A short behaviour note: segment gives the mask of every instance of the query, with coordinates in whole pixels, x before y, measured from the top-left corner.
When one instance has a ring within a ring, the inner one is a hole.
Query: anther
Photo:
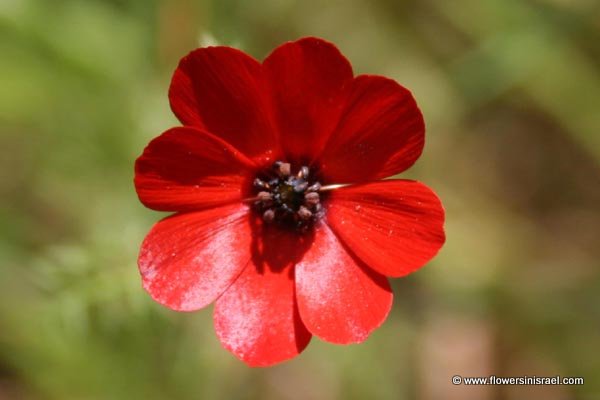
[[[272,203],[273,197],[271,193],[263,191],[262,191],[257,194],[257,199],[261,204],[264,207],[268,207],[272,205]]]
[[[288,177],[291,173],[291,164],[289,163],[285,163],[280,161],[276,161],[273,165],[274,170],[278,173],[279,176],[284,177]]]
[[[272,194],[268,192],[262,191],[257,194],[257,196],[258,200],[263,201],[267,201],[272,199]]]
[[[306,206],[311,207],[315,206],[315,205],[319,204],[320,200],[320,197],[318,193],[314,192],[307,192],[304,197],[304,202]]]
[[[297,174],[297,177],[300,179],[304,179],[308,178],[309,174],[309,168],[306,166],[302,166]]]
[[[270,189],[270,188],[269,184],[265,182],[258,178],[256,178],[253,183],[255,187],[259,188],[268,189],[266,190]]]
[[[273,222],[275,217],[275,213],[273,209],[267,209],[263,214],[263,219],[265,222],[266,223],[271,223]]]
[[[304,181],[298,181],[300,182],[296,182],[293,187],[295,192],[300,193],[304,192],[307,188],[308,187],[308,183]]]
[[[310,186],[305,190],[308,192],[318,192],[321,188],[321,184],[318,182],[316,182]]]
[[[312,213],[309,209],[304,206],[300,206],[297,213],[299,218],[304,221],[308,220],[312,217]]]

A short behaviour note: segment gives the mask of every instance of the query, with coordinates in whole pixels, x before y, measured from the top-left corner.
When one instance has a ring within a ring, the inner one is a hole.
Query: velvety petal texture
[[[344,183],[353,183],[384,178],[401,172],[410,167],[420,157],[424,143],[424,123],[422,115],[411,93],[393,80],[379,76],[363,75],[355,78],[350,85],[341,117],[335,130],[329,139],[326,148],[320,157],[322,173],[329,182]]]
[[[307,38],[292,42],[288,42],[274,50],[264,61],[263,68],[274,116],[284,153],[289,161],[304,162],[311,161],[318,153],[328,136],[335,127],[341,112],[345,86],[351,83],[353,76],[351,65],[333,44],[317,38]]]
[[[444,211],[439,199],[429,188],[419,182],[407,180],[386,180],[361,185],[346,187],[332,191],[329,200],[327,215],[327,223],[350,249],[371,268],[384,275],[392,277],[399,277],[415,271],[435,256],[445,241],[444,226]]]
[[[250,263],[242,274],[226,292],[217,300],[214,311],[214,322],[217,335],[224,347],[251,366],[268,366],[291,358],[299,354],[309,343],[311,336],[299,317],[295,297],[293,268],[285,268],[281,270],[274,270]]]
[[[179,214],[163,219],[154,226],[143,242],[138,261],[144,287],[156,301],[172,309],[180,311],[192,311],[204,307],[212,302],[234,281],[251,258],[250,246],[251,236],[248,221],[248,208],[241,203],[197,212]]]
[[[294,281],[294,266],[300,260],[313,242],[312,235],[299,235],[295,232],[270,225],[263,224],[261,219],[254,216],[251,220],[252,240],[250,245],[252,257],[244,272],[216,303],[214,317],[217,334],[224,346],[238,357],[253,366],[267,366],[293,357],[301,352],[307,345],[311,336],[299,317],[296,301]]]
[[[393,296],[387,278],[375,272],[368,270],[360,260],[348,253],[328,226],[323,225],[317,230],[314,244],[296,267],[296,287],[300,316],[310,332],[322,339],[334,343],[343,344],[363,342],[371,332],[382,324],[390,311]]]
[[[222,140],[204,131],[188,127],[172,128],[150,142],[141,156],[137,159],[135,167],[135,184],[138,195],[142,203],[150,208],[163,211],[175,211],[194,210],[241,200],[243,186],[251,180],[255,165],[236,149]]]
[[[263,87],[261,64],[243,52],[229,47],[209,47],[195,50],[182,59],[173,77],[169,93],[170,102],[173,111],[183,124],[206,128],[210,132],[220,137],[250,157],[269,157],[277,146],[275,133],[270,120],[271,115]]]

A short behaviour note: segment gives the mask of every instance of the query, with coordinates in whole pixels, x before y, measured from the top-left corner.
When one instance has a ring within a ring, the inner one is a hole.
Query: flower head
[[[317,38],[306,38],[278,46],[262,63],[231,47],[212,47],[197,49],[182,59],[173,77],[169,93],[171,108],[184,126],[170,129],[150,142],[135,164],[135,186],[141,202],[151,209],[176,212],[156,224],[143,242],[138,262],[145,290],[158,302],[177,311],[195,311],[215,302],[214,321],[217,335],[224,347],[251,366],[267,366],[294,357],[305,348],[313,335],[329,342],[342,344],[363,342],[385,319],[392,305],[392,294],[387,277],[399,277],[417,270],[436,254],[445,240],[443,228],[444,212],[439,200],[431,190],[414,180],[380,180],[408,169],[421,154],[424,143],[424,120],[410,92],[393,80],[373,75],[354,76],[350,65],[334,45]]]

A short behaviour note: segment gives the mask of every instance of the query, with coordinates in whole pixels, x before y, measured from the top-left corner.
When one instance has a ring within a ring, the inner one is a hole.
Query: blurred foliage
[[[0,399],[360,399],[369,398],[394,399],[595,399],[600,397],[600,246],[600,46],[600,3],[594,0],[406,0],[261,1],[107,0],[0,0],[0,332]],[[177,124],[168,107],[167,92],[170,76],[180,57],[199,45],[218,43],[239,47],[261,59],[279,43],[311,34],[334,41],[349,58],[357,72],[391,76],[412,90],[426,115],[428,143],[421,161],[405,176],[422,180],[438,191],[447,209],[448,244],[430,266],[411,276],[393,282],[396,295],[392,316],[365,344],[347,347],[324,344],[317,339],[295,360],[270,369],[250,369],[221,348],[213,332],[210,309],[190,314],[173,313],[154,303],[141,288],[135,262],[140,242],[159,215],[140,206],[132,185],[134,159],[152,137]],[[585,386],[462,387],[449,384],[452,375],[557,375],[586,377]]]

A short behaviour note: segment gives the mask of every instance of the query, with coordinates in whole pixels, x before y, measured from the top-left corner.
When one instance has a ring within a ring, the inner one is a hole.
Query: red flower
[[[385,320],[393,300],[387,277],[399,277],[417,270],[436,254],[444,242],[444,211],[437,196],[423,184],[408,180],[379,180],[406,170],[419,158],[424,144],[424,120],[410,92],[392,80],[374,75],[353,76],[351,65],[333,45],[317,38],[306,38],[277,47],[262,64],[242,52],[228,47],[199,48],[182,59],[174,74],[169,92],[171,108],[184,126],[172,128],[150,142],[135,164],[135,186],[141,202],[151,209],[177,212],[156,224],[143,242],[138,260],[144,287],[157,302],[177,311],[194,311],[215,302],[214,319],[217,335],[225,347],[251,366],[269,366],[295,356],[305,348],[313,334],[328,342],[343,344],[361,342]]]

